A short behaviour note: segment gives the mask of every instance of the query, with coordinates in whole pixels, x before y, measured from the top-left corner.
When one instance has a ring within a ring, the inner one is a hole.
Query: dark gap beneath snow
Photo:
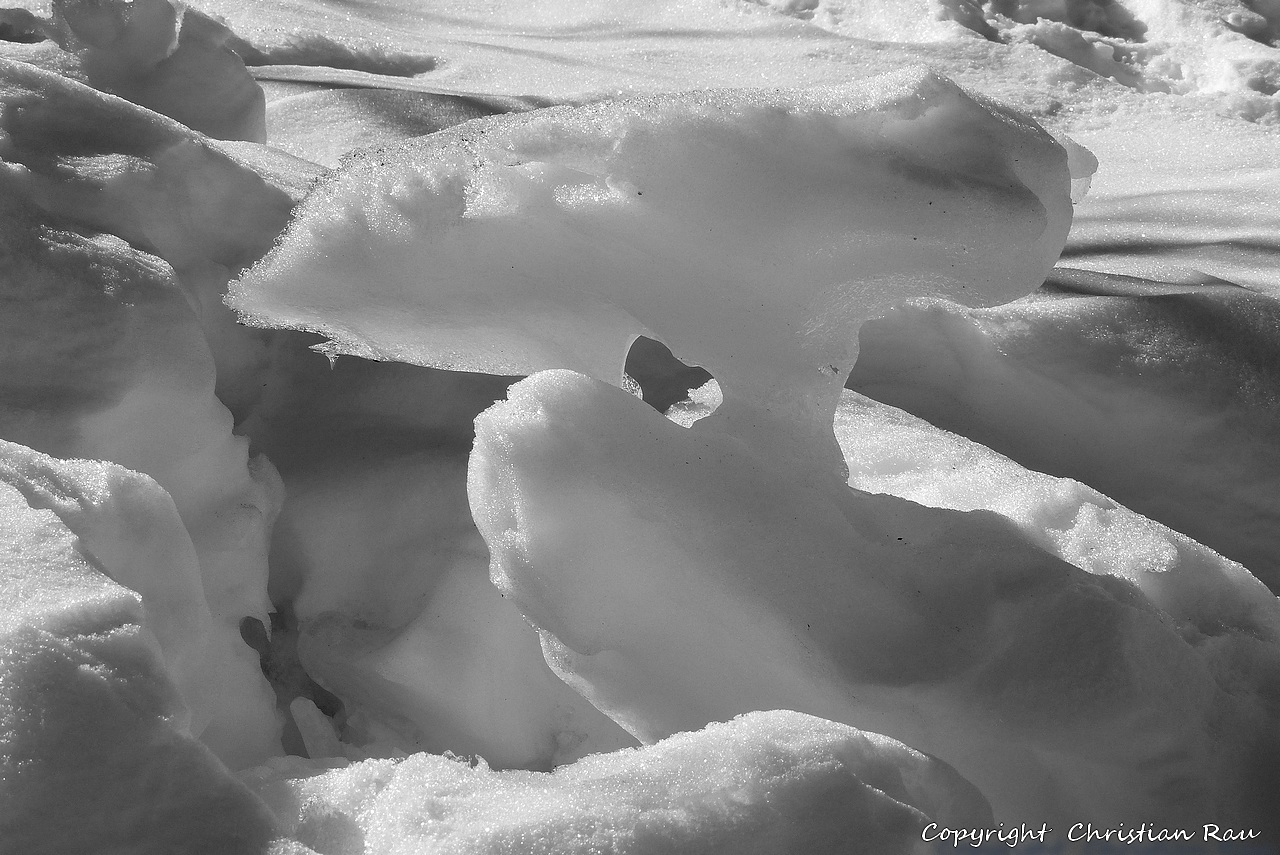
[[[664,412],[674,404],[686,399],[691,389],[700,387],[712,378],[711,374],[701,367],[688,365],[680,360],[662,343],[642,335],[636,339],[628,353],[624,372],[639,384],[643,394],[643,400],[660,412]]]
[[[272,628],[269,636],[261,621],[253,617],[245,617],[240,624],[241,638],[260,655],[262,671],[276,695],[276,705],[283,715],[284,725],[282,745],[286,753],[304,757],[308,756],[301,734],[289,711],[290,702],[299,697],[304,697],[312,701],[321,712],[332,719],[338,719],[344,711],[344,705],[338,697],[318,684],[306,672],[297,655],[297,620],[290,603],[279,604],[270,617]]]
[[[27,44],[34,44],[48,40],[40,21],[37,17],[28,10],[20,9],[0,9],[0,41]]]

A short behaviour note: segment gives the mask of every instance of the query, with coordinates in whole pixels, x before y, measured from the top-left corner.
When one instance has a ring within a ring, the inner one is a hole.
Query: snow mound
[[[1030,542],[1086,572],[1116,576],[1135,584],[1155,606],[1179,623],[1182,634],[1193,644],[1226,633],[1242,633],[1274,641],[1280,622],[1280,602],[1250,571],[1189,537],[1121,505],[1084,483],[1027,469],[996,451],[933,425],[905,411],[846,390],[836,411],[835,430],[849,470],[849,485],[857,490],[900,497],[930,507],[967,511],[991,510],[1011,520]],[[672,422],[688,428],[711,413],[721,403],[717,384],[711,380],[663,413]]]
[[[54,460],[11,443],[0,442],[0,673],[0,838],[6,850],[31,852],[143,851],[249,855],[260,851],[270,835],[270,814],[190,733],[191,715],[170,678],[176,677],[183,696],[196,702],[195,715],[207,715],[211,693],[230,692],[251,711],[253,699],[217,670],[221,658],[202,597],[192,548],[167,496],[149,479],[108,463]]]
[[[206,259],[226,266],[245,265],[264,254],[288,217],[291,205],[287,197],[217,149],[202,135],[158,114],[28,64],[0,59],[0,152],[8,179],[53,217],[121,237],[163,258],[178,269]]]
[[[1245,623],[1200,647],[1129,580],[1086,573],[1044,553],[1002,516],[931,508],[819,481],[714,429],[712,417],[683,429],[622,390],[567,372],[543,372],[513,386],[507,399],[479,417],[469,485],[474,516],[491,550],[493,579],[539,629],[547,660],[562,677],[645,742],[754,709],[788,707],[891,736],[950,763],[990,798],[998,820],[1060,823],[1088,815],[1094,822],[1227,816],[1268,828],[1270,808],[1257,803],[1250,781],[1275,762],[1273,689],[1278,669],[1276,616],[1245,594],[1225,617]]]
[[[286,188],[312,177],[284,155],[273,157],[249,143],[219,147],[209,139],[157,113],[28,64],[0,59],[0,155],[5,193],[23,200],[56,226],[113,235],[168,262],[193,305],[218,367],[218,394],[232,409],[243,410],[254,398],[264,347],[261,333],[240,328],[222,302],[226,283],[236,271],[263,256],[286,223],[293,203]],[[241,158],[264,170],[269,180],[240,162]]]
[[[704,366],[720,380],[727,399],[718,416],[735,430],[789,454],[815,454],[831,467],[840,459],[829,427],[842,380],[856,358],[855,331],[862,320],[911,295],[940,294],[976,304],[994,304],[1026,293],[1041,281],[1064,241],[1071,213],[1067,159],[1061,147],[1034,123],[1002,107],[974,99],[947,80],[913,69],[840,89],[701,92],[623,100],[480,119],[407,144],[357,157],[307,198],[276,250],[234,284],[227,300],[249,324],[311,330],[331,337],[329,351],[454,369],[512,374],[562,366],[619,384],[628,345],[641,333],[662,341],[682,358]]]
[[[971,310],[940,302],[911,304],[863,326],[861,358],[850,377],[849,387],[991,447],[1031,469],[1084,482],[1139,513],[1159,521],[1240,562],[1275,590],[1280,583],[1280,464],[1272,440],[1279,430],[1280,303],[1239,289],[1221,286],[1187,293],[1124,297],[1084,296],[1019,303],[997,309]]]
[[[959,827],[990,823],[990,810],[975,789],[944,764],[888,738],[792,712],[758,712],[693,733],[680,734],[648,747],[588,757],[550,773],[493,772],[484,764],[421,753],[402,760],[371,760],[328,771],[285,760],[243,776],[277,813],[281,834],[310,848],[302,850],[281,841],[274,852],[314,851],[342,855],[432,852],[440,855],[498,853],[607,853],[611,855],[674,855],[692,851],[750,853],[907,853],[919,851],[921,830],[930,820]]]
[[[176,678],[184,687],[206,682],[196,731],[231,765],[255,762],[278,751],[278,735],[270,695],[253,653],[239,637],[238,624],[246,615],[265,619],[270,607],[266,592],[267,554],[271,525],[281,501],[279,478],[266,458],[249,458],[247,440],[232,434],[231,416],[214,396],[214,368],[194,313],[166,264],[108,236],[88,237],[42,225],[41,212],[24,203],[22,184],[10,180],[17,170],[5,169],[0,180],[0,295],[5,307],[0,322],[0,436],[59,457],[110,460],[154,478],[170,495],[181,517],[188,550],[194,544],[204,611],[213,613],[212,644],[219,649],[199,675]]]
[[[235,38],[229,29],[218,21],[173,0],[53,0],[51,20],[20,21],[34,45],[17,49],[0,44],[0,55],[34,63],[173,118],[195,130],[217,138],[265,141],[264,94],[237,55],[226,45]]]

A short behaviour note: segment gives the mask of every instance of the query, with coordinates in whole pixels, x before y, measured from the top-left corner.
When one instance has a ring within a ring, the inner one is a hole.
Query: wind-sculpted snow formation
[[[0,156],[5,161],[4,184],[7,195],[21,199],[56,225],[113,235],[168,262],[196,311],[202,331],[217,364],[218,397],[236,411],[244,411],[256,397],[264,349],[261,335],[237,325],[221,299],[230,277],[265,253],[286,222],[292,206],[289,189],[313,176],[279,153],[216,143],[171,119],[30,64],[0,59]]]
[[[1207,816],[1259,823],[1267,814],[1247,793],[1277,756],[1269,728],[1277,618],[1274,599],[1244,571],[1187,542],[1161,581],[1139,563],[1090,575],[1051,558],[1037,541],[991,515],[963,515],[860,494],[822,476],[839,471],[825,444],[860,322],[904,298],[931,293],[980,304],[1012,299],[1042,279],[1064,241],[1070,213],[1068,156],[1044,133],[934,78],[908,72],[851,92],[676,95],[476,121],[413,144],[358,157],[308,199],[276,251],[232,288],[232,304],[251,320],[325,333],[325,351],[508,374],[562,366],[617,384],[624,347],[643,332],[716,375],[725,399],[688,433],[625,394],[568,373],[531,377],[480,420],[469,480],[473,512],[492,553],[494,580],[536,626],[551,667],[635,735],[646,742],[746,711],[785,706],[887,733],[946,759],[981,787],[1004,820]],[[1207,615],[1199,593],[1222,590]],[[1232,675],[1262,669],[1244,688]]]
[[[811,480],[722,432],[674,425],[627,393],[570,372],[547,372],[525,380],[479,420],[470,484],[476,518],[494,556],[494,579],[539,628],[548,662],[643,741],[748,711],[785,706],[892,736],[949,762],[988,796],[999,820],[1062,823],[1082,814],[1107,823],[1138,815],[1169,823],[1190,815],[1267,823],[1271,807],[1251,800],[1252,784],[1275,768],[1276,603],[1248,577],[1239,595],[1219,583],[1212,620],[1230,622],[1202,645],[1129,580],[1083,572],[1047,555],[1000,516],[933,509]]]
[[[856,329],[863,319],[908,297],[932,293],[979,305],[1001,302],[1030,291],[1052,265],[1070,224],[1067,157],[1051,136],[1011,111],[975,99],[932,73],[909,71],[841,89],[672,95],[492,117],[355,159],[305,201],[275,252],[234,285],[228,300],[249,323],[308,330],[329,336],[327,351],[460,370],[513,374],[563,366],[618,384],[628,346],[641,333],[660,339],[684,360],[703,365],[719,379],[726,398],[715,420],[797,459],[817,458],[829,469],[840,460],[829,425],[842,381],[856,358]]]
[[[1276,205],[1277,19],[1265,5],[1224,0],[609,2],[208,2],[226,21],[169,0],[62,0],[0,12],[0,850],[261,853],[928,852],[923,830],[1055,827],[1042,848],[1057,852],[1067,827],[1228,825],[1280,841],[1280,606],[1257,576],[1276,586]]]

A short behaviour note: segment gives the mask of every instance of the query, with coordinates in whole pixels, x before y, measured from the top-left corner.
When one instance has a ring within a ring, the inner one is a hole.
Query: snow
[[[141,0],[101,3],[82,0],[54,0],[50,20],[22,21],[24,27],[49,40],[16,50],[13,58],[32,62],[171,117],[193,129],[217,138],[264,141],[264,95],[252,80],[242,59],[225,44],[233,35],[222,23],[170,0]]]
[[[12,443],[0,441],[0,580],[6,595],[0,603],[0,785],[0,841],[16,851],[100,851],[106,848],[129,850],[240,853],[258,852],[272,831],[269,813],[192,734],[192,726],[218,706],[214,693],[238,690],[218,672],[222,655],[201,593],[194,552],[168,496],[150,479],[111,464],[91,461],[57,461]],[[238,697],[239,714],[251,713],[253,697]]]
[[[322,852],[346,855],[366,852],[513,853],[670,853],[683,851],[904,853],[918,851],[920,831],[931,817],[959,826],[991,821],[988,808],[979,794],[945,765],[890,739],[794,712],[757,713],[641,748],[590,757],[551,773],[501,772],[459,758],[420,754],[400,760],[370,760],[326,770],[322,765],[279,761],[243,776],[276,812],[280,830],[310,849],[280,847],[277,852]],[[831,808],[815,816],[816,805]]]
[[[1074,478],[1240,562],[1275,589],[1277,578],[1276,510],[1280,479],[1272,437],[1277,429],[1276,368],[1280,363],[1275,343],[1278,319],[1274,301],[1230,286],[1161,294],[1139,282],[1135,296],[1079,296],[976,311],[939,303],[907,306],[863,327],[863,356],[849,380],[850,387],[990,446],[1034,470]]]
[[[474,514],[492,552],[495,581],[539,629],[548,662],[569,682],[645,742],[755,709],[791,708],[887,734],[947,761],[990,798],[998,820],[1062,823],[1082,814],[1113,823],[1134,814],[1169,823],[1180,816],[1239,812],[1257,825],[1270,813],[1246,807],[1248,784],[1217,778],[1217,757],[1255,751],[1259,770],[1275,766],[1274,745],[1248,722],[1248,709],[1266,705],[1275,666],[1276,608],[1254,581],[1241,578],[1244,622],[1224,643],[1246,645],[1240,664],[1217,663],[1213,645],[1198,650],[1136,587],[1113,577],[1088,575],[1046,555],[995,514],[960,514],[823,484],[715,429],[709,418],[686,430],[621,390],[563,370],[528,377],[479,419],[469,487]],[[1239,697],[1219,686],[1235,671],[1253,671],[1256,682]],[[1237,719],[1229,737],[1209,722]]]
[[[278,247],[232,287],[228,301],[248,323],[320,332],[332,339],[326,351],[459,370],[514,374],[561,366],[618,383],[630,341],[647,333],[717,376],[728,398],[718,417],[793,456],[835,455],[829,424],[841,381],[856,357],[853,335],[862,320],[907,297],[938,293],[985,305],[1019,296],[1049,270],[1070,223],[1068,157],[1046,133],[1004,109],[972,99],[948,81],[916,69],[840,89],[661,96],[492,117],[353,159],[305,200]],[[693,298],[694,288],[707,288],[716,299]]]
[[[196,729],[226,762],[242,766],[273,754],[279,737],[269,692],[252,651],[239,639],[239,622],[248,615],[264,619],[269,611],[266,562],[271,523],[281,503],[279,479],[268,460],[249,457],[246,439],[232,435],[231,416],[214,395],[214,365],[189,302],[162,261],[138,252],[114,236],[86,236],[45,226],[19,168],[0,177],[9,192],[0,203],[6,311],[0,317],[4,346],[0,428],[6,438],[59,457],[109,460],[156,479],[179,516],[185,551],[169,573],[195,574],[202,590],[191,632],[210,632],[208,661],[190,669],[181,682],[198,692]],[[187,613],[157,604],[165,621],[178,621],[161,638],[179,633]],[[131,538],[145,540],[146,527],[133,523]]]
[[[25,0],[0,12],[0,851],[398,852],[924,851],[926,823],[985,828],[1052,823],[1051,849],[1071,824],[1236,825],[1278,841],[1279,708],[1275,297],[1280,14],[1248,0],[589,0],[585,2],[240,0]]]
[[[430,93],[382,89],[343,88],[300,92],[271,101],[266,108],[266,120],[273,136],[284,150],[313,162],[330,167],[338,167],[344,156],[355,149],[377,149],[414,137],[432,133],[462,122],[499,112],[484,104]]]
[[[293,502],[279,524],[304,569],[293,604],[300,624],[299,655],[309,674],[345,701],[347,742],[380,744],[371,750],[449,750],[482,755],[495,767],[548,769],[592,752],[613,750],[635,743],[621,729],[566,687],[545,665],[535,634],[511,603],[503,599],[488,581],[488,553],[469,516],[465,488],[466,458],[409,453],[374,462],[366,458],[357,471],[330,471],[293,479]]]

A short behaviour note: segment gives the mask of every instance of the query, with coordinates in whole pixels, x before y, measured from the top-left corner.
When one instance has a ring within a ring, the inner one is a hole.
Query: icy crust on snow
[[[1280,457],[1272,441],[1280,429],[1279,375],[1280,304],[1229,286],[1183,293],[1150,294],[1152,283],[1137,283],[1135,297],[1087,296],[1019,303],[997,309],[971,310],[940,302],[907,305],[862,328],[862,357],[849,379],[850,387],[989,446],[1029,468],[1082,481],[1147,517],[1157,520],[1238,561],[1274,590],[1280,585]]]
[[[0,297],[0,436],[58,457],[107,459],[154,478],[171,497],[181,518],[182,532],[202,590],[198,603],[207,623],[211,613],[210,651],[194,673],[174,676],[180,686],[199,690],[197,732],[232,766],[255,762],[278,751],[278,733],[271,697],[252,650],[239,637],[238,623],[247,615],[265,619],[271,607],[267,597],[267,552],[271,524],[281,502],[279,478],[265,457],[249,458],[247,440],[232,434],[231,416],[214,396],[214,367],[192,309],[164,262],[133,250],[116,237],[83,235],[46,226],[34,205],[23,202],[23,185],[6,169],[0,176]]]
[[[785,447],[789,436],[818,437],[817,453],[838,461],[829,426],[842,379],[856,358],[855,332],[862,320],[911,295],[943,294],[967,303],[992,304],[1024,294],[1042,279],[1065,239],[1071,216],[1067,159],[1061,147],[1034,123],[1002,107],[975,100],[945,79],[914,69],[841,89],[685,93],[492,117],[354,159],[307,198],[274,252],[233,285],[227,300],[249,324],[311,330],[331,337],[329,351],[462,370],[513,374],[564,366],[618,384],[628,345],[642,333],[665,342],[678,356],[707,368],[720,380],[727,400],[718,418],[759,441]]]
[[[242,776],[277,813],[282,838],[273,852],[348,855],[430,852],[445,855],[607,853],[611,855],[671,855],[689,852],[780,853],[914,853],[922,851],[920,831],[929,821],[965,827],[990,823],[990,809],[975,789],[944,764],[889,738],[793,712],[776,711],[751,714],[692,733],[679,734],[647,747],[588,757],[550,773],[500,772],[455,758],[420,754],[401,760],[371,760],[327,771],[305,762],[282,760]]]
[[[270,835],[270,818],[259,802],[189,733],[210,712],[212,692],[239,690],[218,669],[226,667],[200,591],[194,552],[169,499],[152,480],[110,464],[93,461],[59,461],[0,440],[0,681],[0,838],[6,850],[28,852],[197,852],[221,855],[258,852]]]
[[[230,30],[214,19],[173,0],[54,0],[48,20],[29,14],[20,22],[31,42],[27,44],[0,41],[0,57],[23,61],[78,80],[173,118],[192,129],[222,139],[265,141],[264,95],[237,54],[227,44],[235,39]]]
[[[1271,809],[1257,802],[1255,784],[1273,768],[1278,751],[1270,732],[1277,667],[1276,620],[1256,603],[1244,611],[1249,632],[1227,632],[1217,644],[1197,647],[1179,634],[1178,625],[1126,579],[1087,574],[1046,554],[997,514],[936,509],[813,480],[721,433],[676,426],[627,393],[570,372],[542,372],[512,387],[509,398],[479,417],[469,479],[473,513],[493,555],[493,579],[539,629],[548,662],[570,683],[645,742],[753,709],[791,708],[889,735],[949,762],[991,800],[998,819],[1108,822],[1140,815],[1154,821],[1217,816],[1269,828]]]

